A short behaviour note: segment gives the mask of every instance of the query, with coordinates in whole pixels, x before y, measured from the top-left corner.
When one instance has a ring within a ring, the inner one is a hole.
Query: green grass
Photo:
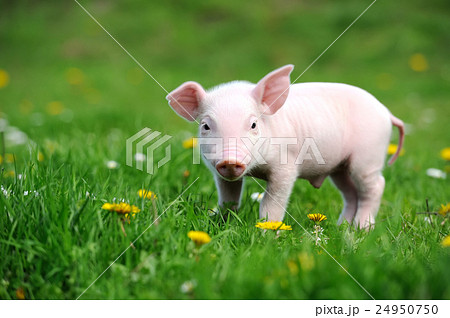
[[[368,295],[288,216],[284,221],[294,229],[277,237],[273,232],[265,233],[256,228],[258,204],[250,199],[250,193],[263,191],[253,180],[246,181],[242,210],[224,220],[207,212],[216,206],[217,195],[210,172],[202,165],[192,165],[192,150],[182,148],[181,142],[195,133],[197,129],[176,116],[167,105],[164,92],[72,1],[56,2],[52,5],[23,1],[0,4],[0,67],[10,75],[10,84],[0,89],[0,117],[27,134],[27,144],[6,143],[6,152],[15,155],[15,163],[3,162],[0,183],[9,195],[0,194],[0,299],[16,299],[16,290],[23,288],[26,299],[75,299],[145,230],[144,234],[83,294],[82,299],[325,299],[369,299]],[[436,0],[426,5],[418,1],[384,1],[380,0],[303,75],[300,81],[326,81],[350,83],[370,91],[412,128],[406,139],[406,153],[391,167],[385,169],[386,187],[375,230],[368,233],[335,224],[342,206],[339,193],[328,180],[318,191],[304,181],[297,182],[287,211],[309,231],[313,230],[306,213],[323,212],[329,219],[322,224],[329,240],[325,247],[376,299],[448,299],[450,295],[449,250],[439,244],[449,232],[449,222],[440,216],[419,214],[426,211],[426,198],[431,211],[437,211],[441,204],[449,202],[449,181],[427,177],[426,168],[445,169],[446,163],[438,156],[441,149],[449,146],[450,82],[448,2]],[[286,1],[237,1],[180,2],[170,1],[164,3],[83,1],[83,5],[169,90],[188,80],[195,80],[207,87],[235,79],[256,81],[272,69],[291,62],[296,65],[293,76],[298,76],[371,2],[304,1],[297,3]],[[125,165],[125,140],[145,126],[172,135],[172,160],[152,176]],[[122,232],[119,216],[101,209],[102,204],[115,198],[125,200],[143,209],[132,221],[123,225],[127,235]],[[197,252],[187,236],[189,230],[201,230],[210,234],[212,241]],[[159,195],[155,203],[161,222],[148,228],[154,220],[153,205],[137,196],[139,188],[150,189]],[[424,72],[416,72],[409,67],[410,56],[423,53],[429,66]],[[81,69],[83,80],[74,86],[66,80],[69,68]],[[64,106],[61,114],[52,115],[47,105],[58,100]],[[104,163],[116,159],[120,164],[119,169],[109,170]],[[192,292],[182,292],[181,287],[187,281],[195,282]],[[176,197],[198,177],[199,179],[180,197]],[[190,177],[182,177],[185,170],[190,170]],[[44,160],[36,160],[40,151]]]

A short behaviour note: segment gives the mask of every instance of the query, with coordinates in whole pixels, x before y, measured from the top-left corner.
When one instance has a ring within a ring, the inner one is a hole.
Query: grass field
[[[369,295],[300,227],[313,232],[313,224],[305,215],[320,212],[329,218],[321,224],[328,241],[324,248],[376,299],[450,299],[450,249],[440,244],[450,231],[448,216],[422,213],[428,211],[436,212],[450,200],[449,179],[430,178],[425,172],[429,167],[449,171],[449,162],[440,157],[440,151],[449,146],[450,85],[449,1],[377,1],[298,81],[346,82],[367,89],[408,125],[404,155],[391,167],[385,168],[386,188],[375,229],[368,233],[336,224],[342,205],[339,193],[327,180],[319,191],[300,179],[296,184],[285,221],[293,229],[280,234],[256,228],[258,205],[249,196],[263,190],[252,180],[246,180],[242,209],[225,220],[209,211],[216,207],[217,197],[212,176],[204,166],[192,164],[192,149],[181,146],[184,140],[194,135],[197,130],[172,112],[164,98],[166,94],[73,0],[48,2],[32,1],[0,1],[0,124],[4,137],[0,186],[0,299],[76,299],[128,247],[126,251],[79,299],[370,299]],[[130,53],[169,91],[188,80],[196,80],[206,87],[237,79],[257,81],[268,72],[287,63],[295,64],[294,79],[341,34],[371,1],[234,1],[93,1],[81,2]],[[171,136],[172,160],[151,175],[125,165],[125,140],[146,126]],[[141,209],[129,222],[102,208],[103,203],[123,200]],[[193,229],[209,233],[212,241],[197,249],[186,234]],[[138,189],[151,189],[158,197],[154,201],[138,197]],[[113,170],[106,165],[109,160],[119,163]],[[150,227],[155,220],[155,212],[162,217]],[[146,229],[131,248],[130,244]]]

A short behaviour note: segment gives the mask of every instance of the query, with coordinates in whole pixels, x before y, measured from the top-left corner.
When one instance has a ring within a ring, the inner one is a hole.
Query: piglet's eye
[[[256,127],[256,122],[254,122],[251,127],[251,129],[255,129]]]
[[[204,130],[210,130],[210,127],[206,124],[204,124],[203,127]]]

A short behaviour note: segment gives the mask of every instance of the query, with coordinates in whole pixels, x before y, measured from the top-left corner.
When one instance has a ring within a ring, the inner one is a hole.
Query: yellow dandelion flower
[[[5,156],[5,162],[8,163],[14,163],[15,159],[14,155],[10,153],[6,153]]]
[[[130,219],[132,217],[133,219],[136,215],[136,213],[130,213],[132,214],[128,213],[125,213],[124,216],[126,219]]]
[[[15,171],[11,170],[4,173],[5,178],[6,177],[14,177],[15,175]]]
[[[209,243],[211,241],[211,237],[205,232],[201,231],[189,231],[187,235],[197,246],[201,246],[201,245]]]
[[[255,227],[267,230],[292,230],[292,227],[288,225],[287,225],[280,221],[278,222],[273,221],[270,221],[266,222],[260,222],[255,225]]]
[[[76,68],[69,68],[66,72],[66,79],[69,84],[74,85],[79,85],[83,84],[84,80],[84,75],[82,71],[80,69]]]
[[[0,69],[0,89],[5,87],[9,84],[10,78],[8,72],[2,69]]]
[[[387,151],[388,155],[392,155],[396,153],[398,146],[399,145],[394,144],[390,144],[388,147]],[[403,149],[401,149],[400,154],[400,156],[403,156],[405,152],[405,150]]]
[[[198,142],[197,139],[198,138],[193,137],[185,140],[184,140],[182,144],[183,148],[187,149],[196,147]]]
[[[183,177],[186,178],[188,178],[190,175],[190,171],[189,170],[185,170],[183,173]]]
[[[47,113],[51,115],[58,115],[62,113],[64,109],[64,108],[63,104],[59,101],[54,101],[49,103],[48,102],[46,109]]]
[[[294,260],[289,260],[287,263],[287,265],[291,274],[293,275],[297,275],[299,270],[298,267],[297,262],[293,261]]]
[[[140,198],[149,199],[154,200],[152,199],[157,199],[157,197],[155,193],[149,190],[141,189],[137,192]]]
[[[448,147],[443,149],[442,149],[440,153],[441,158],[447,161],[450,161],[450,147]]]
[[[314,257],[306,252],[302,252],[298,255],[298,259],[300,263],[300,265],[303,271],[309,271],[314,268],[315,263],[314,258]]]
[[[102,209],[116,212],[120,214],[125,214],[130,213],[134,214],[140,212],[140,209],[136,206],[128,204],[124,202],[120,202],[122,203],[105,203],[102,205]]]
[[[37,160],[40,162],[44,161],[44,157],[43,153],[39,151],[37,155]]]
[[[417,54],[412,55],[409,60],[409,64],[411,69],[417,72],[422,72],[428,70],[428,64],[427,60],[424,55],[420,53],[415,53]]]
[[[320,213],[315,213],[311,214],[308,214],[307,217],[311,220],[315,222],[317,222],[319,223],[325,220],[327,220],[327,217],[324,215]]]
[[[439,213],[440,215],[445,216],[450,212],[450,203],[448,203],[445,205],[441,204],[441,209],[440,207]]]
[[[26,299],[25,298],[25,293],[22,287],[19,287],[16,291],[16,295],[17,299],[22,300]]]
[[[114,204],[109,203],[105,203],[102,205],[102,209],[109,210],[111,211],[114,210]]]
[[[443,240],[441,243],[442,246],[445,247],[450,247],[450,235],[447,235]]]

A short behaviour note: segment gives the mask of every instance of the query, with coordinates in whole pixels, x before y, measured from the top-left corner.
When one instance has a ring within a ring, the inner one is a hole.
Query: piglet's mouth
[[[235,160],[222,160],[216,164],[216,169],[219,174],[225,179],[227,180],[234,181],[242,177],[245,173],[246,169],[246,165]]]

